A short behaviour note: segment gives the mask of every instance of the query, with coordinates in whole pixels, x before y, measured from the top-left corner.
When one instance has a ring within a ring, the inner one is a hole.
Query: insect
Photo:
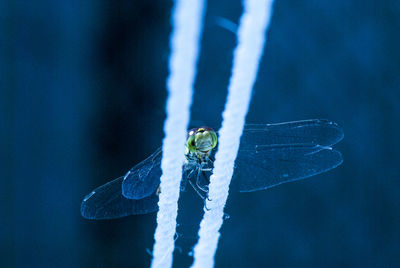
[[[235,168],[230,188],[242,192],[249,192],[267,189],[288,182],[307,178],[330,170],[340,165],[343,161],[341,153],[330,147],[343,139],[343,131],[336,123],[326,120],[315,119],[275,124],[245,124],[237,157],[235,163]],[[138,214],[144,214],[158,211],[158,194],[163,190],[159,188],[161,173],[161,149],[159,148],[146,159],[135,166],[122,177],[116,179],[97,188],[84,198],[81,205],[81,213],[83,217],[90,219],[109,219]],[[188,182],[204,200],[207,196],[209,179],[213,166],[213,154],[218,142],[217,134],[211,127],[203,127],[189,130],[186,143],[185,160],[180,190],[184,191]]]

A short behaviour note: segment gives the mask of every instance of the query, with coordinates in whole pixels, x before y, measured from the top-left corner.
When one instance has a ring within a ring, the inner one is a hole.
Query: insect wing
[[[235,169],[232,182],[232,188],[244,192],[256,191],[270,188],[283,183],[302,179],[328,171],[340,165],[343,161],[341,153],[329,147],[343,139],[343,131],[336,123],[325,120],[305,120],[303,121],[264,125],[246,125],[242,136],[241,143],[237,158],[235,162]]]
[[[84,218],[91,219],[111,219],[123,217],[131,215],[141,214],[145,214],[157,211],[158,209],[158,195],[155,193],[145,198],[139,200],[127,199],[122,194],[121,189],[123,177],[114,180],[97,188],[84,198],[81,205],[81,214]]]
[[[317,145],[326,146],[331,146],[343,139],[343,131],[341,127],[334,122],[326,120],[316,119],[306,120],[274,124],[246,124],[244,128],[240,146],[240,150],[255,150],[257,146],[276,145],[281,145],[300,144],[313,146]]]
[[[122,193],[125,197],[129,199],[133,199],[137,200],[142,199],[151,195],[156,191],[160,183],[161,171],[161,148],[159,148],[149,157],[140,163],[135,166],[124,176],[122,184]]]
[[[236,166],[232,182],[232,187],[241,192],[248,192],[266,189],[288,182],[302,179],[328,171],[340,165],[343,161],[341,153],[328,147],[314,146],[316,147],[300,146],[270,146],[260,148],[256,151],[250,151],[239,155],[236,161]]]

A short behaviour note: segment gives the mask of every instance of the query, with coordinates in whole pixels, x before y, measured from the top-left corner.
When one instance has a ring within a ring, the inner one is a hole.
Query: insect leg
[[[182,180],[180,185],[180,189],[182,192],[185,191],[186,187],[187,181],[190,180],[191,177],[194,171],[194,169],[191,169],[190,172],[187,172],[187,170],[185,170],[185,176],[182,177]]]
[[[201,198],[203,201],[207,198],[203,196],[198,190],[191,180],[188,180],[188,181],[193,188],[196,192]]]
[[[200,175],[204,176],[202,177],[206,177],[206,176],[203,170],[202,169],[199,173],[198,177],[197,175],[196,183],[197,187],[204,192],[208,193],[208,187],[207,185],[201,186],[200,183]]]
[[[207,196],[203,196],[199,191],[197,188],[190,179],[189,177],[188,181],[192,187],[200,197],[203,200],[205,209],[208,210],[209,210],[206,205],[206,201],[208,198]],[[201,171],[201,170],[200,166],[198,169],[198,173],[196,181],[196,185]],[[199,189],[203,189],[201,188],[199,187]]]

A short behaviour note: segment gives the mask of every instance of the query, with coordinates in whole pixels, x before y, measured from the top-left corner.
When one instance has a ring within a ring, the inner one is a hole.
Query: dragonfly
[[[314,119],[273,124],[246,124],[244,127],[236,160],[230,189],[241,192],[250,192],[268,189],[284,183],[300,180],[334,169],[343,162],[342,154],[331,147],[342,140],[344,136],[342,128],[336,123],[328,120]],[[81,213],[84,218],[91,219],[111,219],[134,215],[151,213],[158,210],[158,198],[161,191],[160,184],[162,151],[160,147],[150,156],[130,169],[125,175],[109,182],[95,189],[83,199],[81,206]],[[203,199],[207,197],[209,179],[213,166],[213,155],[218,143],[217,133],[211,128],[207,127],[193,128],[188,133],[185,148],[185,161],[182,165],[182,178],[180,190],[185,191],[188,182]]]

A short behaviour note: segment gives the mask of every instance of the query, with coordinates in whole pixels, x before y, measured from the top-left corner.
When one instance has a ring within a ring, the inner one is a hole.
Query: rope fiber
[[[162,173],[160,186],[161,190],[158,203],[159,209],[157,216],[157,226],[154,237],[155,241],[153,252],[153,257],[151,267],[156,268],[160,267],[167,268],[172,266],[172,255],[174,248],[174,237],[176,229],[176,222],[178,206],[179,191],[179,187],[182,176],[182,166],[185,156],[184,157],[186,135],[190,114],[190,108],[192,101],[194,79],[195,77],[198,58],[203,21],[204,0],[178,0],[174,2],[172,14],[172,20],[173,28],[170,41],[171,51],[169,62],[169,76],[167,80],[168,97],[166,107],[166,118],[164,128],[165,135],[162,148],[163,152],[161,164]]]
[[[213,173],[210,178],[208,198],[205,206],[209,209],[204,209],[204,216],[200,224],[199,239],[197,244],[194,249],[194,262],[192,266],[196,268],[214,266],[214,258],[220,235],[219,231],[223,222],[224,209],[228,195],[229,185],[233,174],[234,164],[237,154],[248,108],[250,103],[252,90],[257,74],[259,64],[266,38],[266,29],[271,17],[273,0],[248,0],[244,2],[244,12],[240,20],[238,32],[238,44],[234,52],[232,72],[228,88],[228,94],[224,112],[222,126],[219,132],[219,146],[215,158]]]

